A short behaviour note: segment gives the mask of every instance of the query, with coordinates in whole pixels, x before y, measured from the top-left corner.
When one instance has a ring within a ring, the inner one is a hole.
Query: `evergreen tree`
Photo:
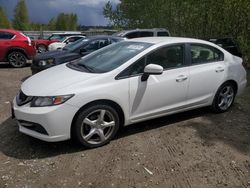
[[[1,17],[0,22],[0,28],[10,28],[11,26],[11,25],[7,17],[6,17],[4,9],[0,6],[0,19]]]
[[[29,21],[28,12],[26,7],[25,0],[19,0],[15,8],[14,13],[13,26],[15,29],[22,30],[28,30],[30,29],[30,25]]]

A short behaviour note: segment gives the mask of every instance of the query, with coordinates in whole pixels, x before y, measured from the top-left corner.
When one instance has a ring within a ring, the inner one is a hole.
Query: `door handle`
[[[217,73],[225,71],[224,70],[224,68],[222,67],[217,67],[215,70]]]
[[[187,80],[188,77],[184,75],[181,75],[176,78],[176,82],[182,82],[186,80]]]

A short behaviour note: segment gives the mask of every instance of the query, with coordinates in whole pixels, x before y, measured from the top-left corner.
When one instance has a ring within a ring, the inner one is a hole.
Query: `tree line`
[[[250,55],[250,0],[169,0],[140,0],[136,1],[132,0],[121,0],[119,4],[114,7],[111,2],[106,3],[103,9],[104,16],[109,19],[111,25],[119,29],[138,28],[167,28],[173,36],[178,36],[200,38],[223,37],[232,37],[239,42],[242,52],[249,57]]]
[[[77,14],[71,13],[67,14],[63,13],[61,13],[57,16],[51,19],[48,24],[35,23],[30,21],[28,14],[28,10],[25,3],[25,0],[19,0],[14,10],[14,17],[12,21],[9,21],[5,13],[4,9],[0,5],[0,28],[13,28],[17,30],[69,30],[77,30],[77,23],[78,21]]]

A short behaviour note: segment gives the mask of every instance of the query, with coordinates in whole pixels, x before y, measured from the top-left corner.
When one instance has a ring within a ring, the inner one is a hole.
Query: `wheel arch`
[[[234,88],[237,95],[238,87],[238,83],[234,80],[230,79],[230,80],[225,81],[222,85],[226,83],[231,83],[234,87]]]
[[[74,123],[75,122],[78,115],[81,111],[91,106],[98,104],[105,104],[110,106],[117,110],[117,112],[121,121],[121,126],[123,126],[125,121],[125,115],[123,110],[119,104],[111,100],[105,99],[98,99],[100,100],[96,100],[88,103],[81,107],[76,113],[73,118],[70,129],[70,134],[72,138],[72,131]]]
[[[20,48],[11,48],[11,50],[10,48],[6,54],[6,59],[8,59],[8,56],[11,54],[9,53],[16,52],[14,51],[20,52],[24,54],[26,58],[28,58],[27,54],[24,49]]]

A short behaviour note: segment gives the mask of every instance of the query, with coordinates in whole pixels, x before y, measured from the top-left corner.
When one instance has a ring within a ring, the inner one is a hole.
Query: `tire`
[[[37,50],[39,53],[43,53],[47,51],[47,47],[44,45],[39,45],[37,46]]]
[[[20,68],[26,66],[27,60],[26,56],[21,52],[17,51],[15,51],[11,52],[8,56],[8,61],[11,66],[16,68]]]
[[[220,87],[216,93],[216,94],[213,101],[212,108],[214,112],[218,113],[222,113],[228,111],[232,105],[233,105],[236,93],[236,89],[234,85],[235,84],[229,83],[231,82],[227,82],[220,86]]]
[[[110,142],[110,141],[116,134],[120,126],[120,121],[119,116],[116,110],[112,107],[108,105],[104,104],[97,104],[82,110],[77,116],[72,128],[72,135],[73,139],[74,139],[84,146],[88,148],[94,148],[102,146]]]

